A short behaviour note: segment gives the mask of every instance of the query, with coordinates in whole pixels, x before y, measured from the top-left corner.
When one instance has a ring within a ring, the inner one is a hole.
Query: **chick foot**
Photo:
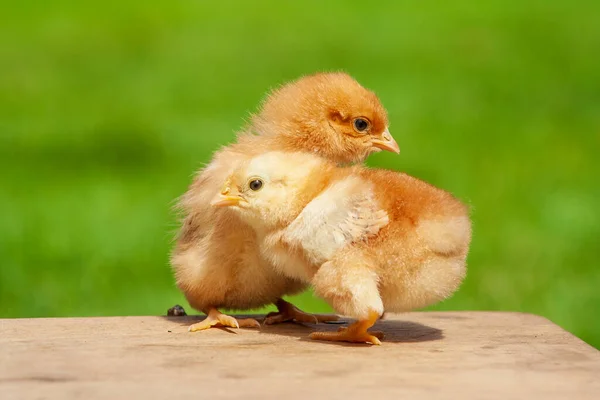
[[[367,331],[368,334],[380,340],[383,340],[385,336],[385,334],[381,331]],[[348,327],[340,327],[339,329],[338,327],[338,332],[346,332],[348,329]]]
[[[194,332],[208,329],[214,326],[222,327],[241,328],[239,327],[260,328],[260,324],[255,320],[250,318],[237,320],[236,318],[223,314],[215,308],[211,308],[208,313],[206,318],[201,322],[191,325],[188,329],[189,332]]]
[[[384,336],[383,332],[368,332],[367,329],[374,325],[375,322],[379,317],[378,313],[372,312],[367,320],[361,320],[356,322],[348,327],[340,327],[337,332],[314,332],[309,335],[309,338],[314,340],[333,341],[340,341],[356,343],[369,343],[375,345],[381,345],[381,340]]]
[[[268,313],[264,321],[264,324],[269,325],[291,321],[302,323],[309,323],[316,324],[320,322],[336,321],[340,318],[335,315],[322,315],[305,313],[292,304],[279,298],[275,304],[279,311]]]

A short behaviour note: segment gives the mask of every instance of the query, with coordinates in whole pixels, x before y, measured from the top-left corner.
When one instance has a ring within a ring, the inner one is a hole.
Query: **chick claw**
[[[291,321],[302,323],[307,323],[316,324],[321,322],[336,321],[340,318],[335,315],[322,315],[305,313],[292,304],[281,299],[279,299],[276,303],[278,310],[277,312],[271,312],[265,317],[264,324],[269,325]]]
[[[188,329],[189,332],[194,332],[208,329],[214,326],[219,326],[235,328],[245,327],[252,328],[260,328],[260,324],[255,319],[242,319],[238,320],[235,318],[221,313],[217,310],[213,308],[209,312],[206,318],[201,322],[191,325]]]

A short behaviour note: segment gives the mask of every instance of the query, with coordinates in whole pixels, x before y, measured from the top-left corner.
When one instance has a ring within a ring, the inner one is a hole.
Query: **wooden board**
[[[332,330],[339,326],[322,324],[316,326],[285,324],[254,330],[212,329],[204,332],[188,333],[187,326],[201,317],[137,317],[0,320],[0,398],[5,399],[114,399],[118,398],[171,399],[237,398],[250,399],[281,398],[286,400],[315,398],[360,399],[370,398],[471,399],[539,398],[580,400],[600,398],[600,352],[543,318],[529,314],[469,312],[431,312],[389,316],[375,326],[387,335],[382,346],[357,345],[310,341],[306,337],[313,329]]]

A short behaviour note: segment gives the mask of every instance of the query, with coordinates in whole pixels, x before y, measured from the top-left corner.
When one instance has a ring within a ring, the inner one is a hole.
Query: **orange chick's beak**
[[[220,207],[239,206],[244,201],[241,196],[237,196],[223,195],[221,194],[210,204],[215,207]]]
[[[393,138],[387,128],[382,134],[380,138],[376,138],[372,139],[372,146],[379,149],[393,152],[397,154],[400,154],[400,149],[397,143]]]
[[[239,194],[237,190],[232,192],[230,179],[228,179],[223,186],[220,192],[216,197],[210,204],[215,207],[220,207],[239,206],[243,203],[245,203],[245,201]]]

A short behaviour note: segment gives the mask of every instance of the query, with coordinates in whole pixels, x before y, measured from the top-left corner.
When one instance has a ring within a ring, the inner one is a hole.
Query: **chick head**
[[[291,222],[300,212],[304,205],[311,200],[314,192],[322,189],[322,174],[311,173],[327,168],[328,162],[306,153],[294,153],[268,152],[253,158],[239,166],[225,181],[220,192],[211,203],[216,207],[228,207],[238,213],[242,219],[257,229],[269,229]]]
[[[286,150],[312,152],[322,157],[340,164],[362,162],[373,152],[384,150],[399,153],[399,147],[389,132],[387,113],[376,95],[362,86],[346,73],[320,73],[303,77],[276,90],[267,98],[258,114],[254,117],[253,124],[261,134],[274,135],[284,141]]]

